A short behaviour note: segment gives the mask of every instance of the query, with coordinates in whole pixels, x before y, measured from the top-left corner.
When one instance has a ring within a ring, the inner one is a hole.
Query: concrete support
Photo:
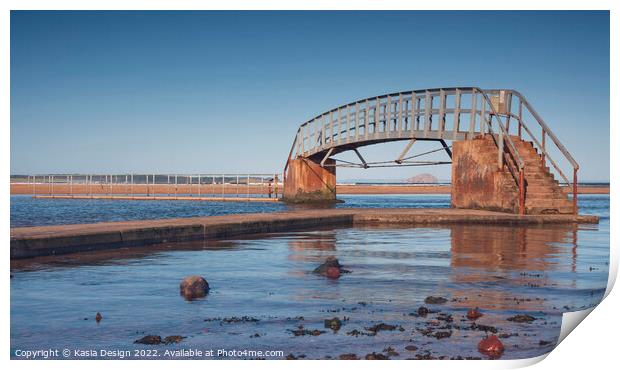
[[[477,209],[515,213],[519,212],[519,193],[514,180],[507,170],[499,170],[497,164],[497,148],[489,137],[481,137],[473,140],[454,141],[452,149],[452,175],[451,204],[453,208]]]
[[[323,167],[318,163],[306,158],[298,158],[290,161],[288,167],[284,180],[284,187],[283,200],[287,202],[296,203],[336,202],[336,173],[335,160],[331,159],[326,160]]]

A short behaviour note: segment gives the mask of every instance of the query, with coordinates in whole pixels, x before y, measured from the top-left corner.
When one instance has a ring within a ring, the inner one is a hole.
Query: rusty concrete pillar
[[[323,167],[318,163],[310,159],[304,158],[296,158],[289,162],[287,171],[284,180],[284,187],[283,200],[287,202],[296,203],[308,203],[337,202],[336,195],[336,172],[335,161],[331,159],[326,160]]]
[[[452,171],[451,202],[452,208],[479,209],[515,213],[519,212],[519,193],[515,182],[507,170],[499,170],[497,164],[497,148],[490,137],[480,137],[473,140],[453,141],[452,154]]]

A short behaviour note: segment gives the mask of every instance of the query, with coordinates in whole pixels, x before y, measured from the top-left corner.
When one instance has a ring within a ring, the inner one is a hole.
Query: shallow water
[[[144,200],[66,199],[35,199],[28,195],[12,195],[10,203],[10,213],[11,227],[22,227],[65,224],[76,224],[102,222],[210,216],[246,213],[267,212],[275,212],[298,208],[301,206],[288,206],[283,203],[233,202],[219,202]],[[383,207],[434,208],[446,208],[450,206],[450,197],[446,195],[343,195],[338,197],[346,202],[334,205],[338,208],[349,207],[369,207],[374,208]]]
[[[584,196],[580,198],[581,213],[601,215],[600,225],[536,227],[460,226],[429,228],[349,228],[260,235],[254,238],[209,242],[173,244],[117,251],[13,262],[11,285],[11,356],[16,359],[15,350],[46,348],[156,350],[158,358],[171,358],[163,351],[176,349],[279,350],[285,355],[325,358],[353,352],[360,357],[392,347],[399,355],[392,354],[389,358],[402,359],[428,355],[436,358],[483,357],[475,346],[486,334],[484,330],[471,330],[471,322],[463,317],[469,308],[479,307],[484,314],[476,323],[495,327],[506,348],[503,358],[526,358],[550,352],[558,337],[563,312],[582,309],[599,303],[607,283],[609,252],[609,196]],[[179,296],[178,285],[183,277],[192,274],[205,275],[212,288],[207,298],[189,302]],[[332,254],[351,272],[334,281],[311,273],[313,269]],[[409,196],[351,197],[348,205],[389,205],[389,199],[412,204],[429,197]],[[146,334],[186,336],[180,344],[150,346],[132,343]],[[372,335],[367,328],[380,322],[397,326],[395,330],[378,332],[375,336],[346,334],[355,330]],[[323,320],[335,317],[344,322],[337,333],[323,327]],[[537,319],[531,323],[514,323],[506,319],[516,314],[529,314]],[[300,324],[306,329],[326,331],[318,336],[294,336]],[[429,295],[445,297],[449,301],[439,306],[423,303]],[[217,319],[245,316],[259,321],[226,322]],[[421,318],[415,314],[422,304],[435,312]],[[436,332],[450,332],[450,337],[437,339]],[[441,321],[442,314],[452,315],[453,322]],[[103,320],[97,325],[94,313],[101,312]],[[414,352],[404,349],[410,344],[419,348]]]

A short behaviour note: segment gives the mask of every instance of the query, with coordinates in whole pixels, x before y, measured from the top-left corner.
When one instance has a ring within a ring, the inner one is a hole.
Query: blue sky
[[[609,12],[146,12],[12,12],[11,16],[11,173],[143,172],[170,173],[268,172],[281,171],[298,125],[309,118],[343,103],[388,92],[447,86],[473,86],[517,89],[525,95],[581,165],[580,175],[583,180],[609,180]],[[338,178],[402,178],[428,171],[443,179],[449,178],[450,166],[367,170],[339,169]],[[366,148],[364,153],[373,159],[394,158],[405,143],[393,143]],[[436,148],[436,142],[415,149]]]

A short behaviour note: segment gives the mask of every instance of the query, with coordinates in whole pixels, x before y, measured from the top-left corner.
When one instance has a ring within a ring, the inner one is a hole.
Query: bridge
[[[524,96],[515,90],[501,89],[484,90],[477,87],[448,87],[398,92],[363,99],[331,109],[301,124],[296,133],[284,170],[284,200],[290,202],[336,202],[336,167],[364,168],[395,166],[415,166],[452,163],[451,203],[454,208],[482,209],[525,214],[577,213],[577,176],[579,165]],[[394,141],[407,141],[402,150],[392,161],[368,161],[358,149],[362,147]],[[410,155],[416,141],[435,141],[439,143],[437,150]],[[438,151],[446,151],[447,161],[420,161],[419,157]],[[345,151],[353,151],[360,162],[345,161],[334,156]],[[566,175],[572,169],[572,182]]]

